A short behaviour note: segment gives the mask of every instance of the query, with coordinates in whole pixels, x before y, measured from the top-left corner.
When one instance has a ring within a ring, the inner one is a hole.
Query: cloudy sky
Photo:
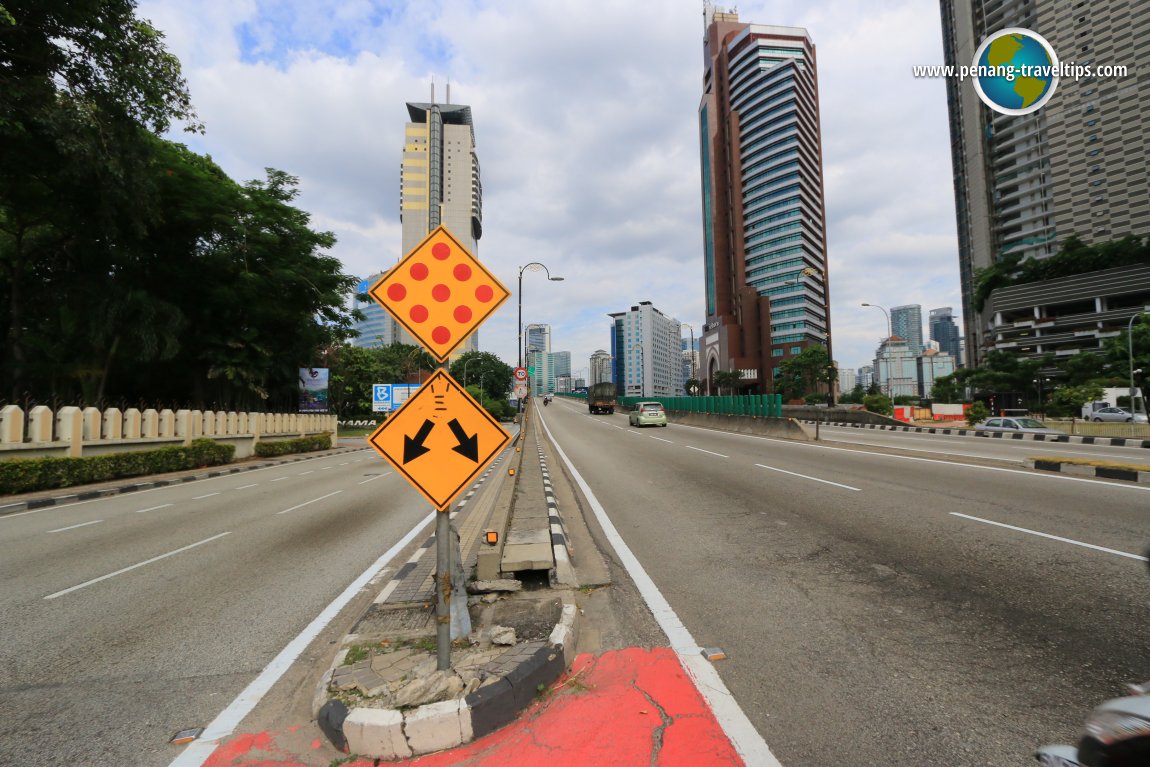
[[[311,214],[314,226],[339,237],[333,252],[348,273],[361,277],[391,267],[400,257],[399,174],[407,101],[427,101],[433,79],[441,102],[449,80],[453,102],[472,106],[484,191],[484,234],[476,255],[514,294],[520,266],[538,260],[566,280],[549,283],[540,272],[524,274],[523,321],[551,324],[553,351],[570,350],[574,371],[585,368],[594,349],[609,349],[609,314],[645,300],[699,332],[704,316],[697,111],[701,94],[703,22],[702,0],[327,0],[146,0],[138,11],[165,33],[169,50],[180,58],[207,135],[173,134],[172,138],[210,156],[238,181],[263,177],[268,166],[300,177],[299,206]],[[842,367],[868,365],[887,325],[881,311],[860,304],[896,305],[961,308],[944,81],[913,78],[912,65],[943,63],[939,6],[935,0],[758,0],[735,6],[743,22],[806,27],[817,46],[822,117],[834,351]],[[514,363],[516,344],[515,295],[480,329],[480,347]]]

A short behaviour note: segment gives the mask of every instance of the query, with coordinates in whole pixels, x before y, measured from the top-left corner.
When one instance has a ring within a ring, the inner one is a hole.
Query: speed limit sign
[[[517,367],[514,371],[514,377],[516,381],[526,381],[528,376],[528,372],[526,368],[521,367]]]

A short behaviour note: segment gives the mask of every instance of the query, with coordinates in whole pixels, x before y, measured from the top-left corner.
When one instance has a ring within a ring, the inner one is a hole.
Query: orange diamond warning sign
[[[508,296],[509,292],[441,225],[369,290],[369,294],[442,363]]]
[[[452,500],[502,449],[511,437],[446,371],[439,369],[410,399],[371,435],[368,442],[441,511],[446,510]]]

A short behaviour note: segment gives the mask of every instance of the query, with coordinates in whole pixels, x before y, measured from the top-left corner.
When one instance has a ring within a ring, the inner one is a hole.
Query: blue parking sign
[[[373,387],[373,395],[372,412],[379,412],[390,411],[392,408],[392,384],[375,384]]]

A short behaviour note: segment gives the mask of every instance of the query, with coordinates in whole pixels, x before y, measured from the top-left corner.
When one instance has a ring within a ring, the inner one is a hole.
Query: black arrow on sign
[[[434,422],[426,419],[413,439],[405,434],[404,441],[404,452],[403,463],[406,464],[411,461],[430,451],[429,448],[424,447],[424,442],[434,426]]]
[[[453,450],[476,463],[478,462],[478,434],[469,436],[459,423],[457,419],[452,419],[448,424],[459,443]]]

